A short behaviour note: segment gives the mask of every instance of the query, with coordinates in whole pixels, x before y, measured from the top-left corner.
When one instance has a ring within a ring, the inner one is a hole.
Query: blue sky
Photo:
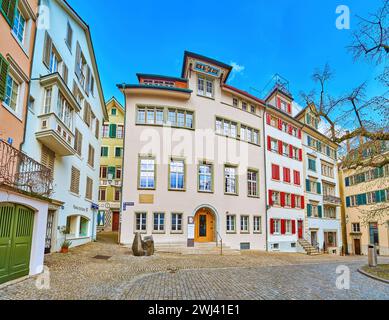
[[[381,0],[355,0],[351,1],[329,0],[280,0],[234,1],[230,0],[201,2],[176,0],[158,1],[146,0],[140,1],[114,0],[107,5],[107,0],[70,0],[68,1],[90,26],[99,65],[100,74],[106,100],[115,95],[122,103],[123,98],[116,87],[117,83],[136,83],[136,72],[180,76],[184,51],[187,50],[211,57],[229,64],[234,63],[240,67],[229,84],[263,97],[254,89],[261,91],[276,72],[290,81],[290,89],[298,102],[302,102],[298,94],[302,91],[310,91],[314,86],[311,79],[312,71],[328,62],[335,71],[336,76],[329,88],[334,95],[340,95],[365,81],[370,81],[369,94],[376,94],[376,86],[372,83],[377,71],[374,65],[361,61],[355,62],[345,48],[349,43],[352,30],[356,27],[356,15],[365,16],[379,7]],[[338,30],[335,25],[337,16],[335,12],[338,5],[347,5],[351,11],[351,30]]]

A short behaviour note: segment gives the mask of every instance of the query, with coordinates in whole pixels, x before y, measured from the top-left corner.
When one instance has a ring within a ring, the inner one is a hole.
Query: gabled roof
[[[310,104],[299,112],[295,117],[297,119],[301,118],[302,115],[305,114],[308,109],[312,109],[310,110],[317,115],[318,115],[318,112],[316,107],[314,103],[312,103]]]
[[[237,93],[247,97],[247,98],[251,99],[264,106],[267,104],[262,100],[251,94],[247,92],[234,87],[230,85],[224,84],[222,87],[226,88]]]
[[[99,94],[101,104],[105,120],[108,120],[108,113],[105,106],[105,102],[103,90],[100,77],[97,61],[93,44],[92,39],[91,32],[89,26],[73,8],[69,4],[66,0],[56,0],[67,13],[78,23],[85,32],[90,53],[94,71],[96,80],[96,84]]]
[[[117,105],[124,111],[124,108],[120,102],[113,96],[112,98],[108,100],[105,104],[106,106],[112,102],[113,102]]]
[[[214,59],[195,53],[189,51],[185,51],[184,53],[184,57],[182,71],[181,77],[184,78],[185,76],[185,72],[187,63],[187,59],[190,57],[218,66],[222,68],[227,69],[227,75],[225,75],[225,82],[227,81],[228,77],[231,72],[233,68],[233,67],[229,65]]]
[[[293,101],[294,99],[291,93],[287,92],[284,90],[280,89],[278,85],[277,84],[267,96],[266,95],[265,101],[268,101],[274,94],[279,93],[283,95],[287,98],[288,98]]]

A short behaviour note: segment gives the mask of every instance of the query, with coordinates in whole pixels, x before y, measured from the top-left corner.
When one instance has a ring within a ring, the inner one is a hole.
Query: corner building
[[[223,63],[194,53],[185,52],[182,74],[180,78],[154,75],[138,74],[139,84],[117,85],[126,97],[126,122],[124,148],[123,187],[123,200],[124,206],[121,219],[120,240],[121,244],[132,244],[136,232],[153,236],[156,244],[174,244],[186,246],[188,242],[212,244],[223,239],[223,244],[233,249],[245,249],[266,250],[266,225],[265,174],[263,130],[264,104],[261,100],[227,84],[232,67]],[[208,146],[203,153],[202,143]]]

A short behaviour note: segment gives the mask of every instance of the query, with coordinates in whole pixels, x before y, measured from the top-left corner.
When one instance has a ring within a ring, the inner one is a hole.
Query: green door
[[[21,206],[10,204],[0,204],[0,283],[2,283],[22,277],[29,274],[29,269],[34,218],[34,212],[31,210]]]

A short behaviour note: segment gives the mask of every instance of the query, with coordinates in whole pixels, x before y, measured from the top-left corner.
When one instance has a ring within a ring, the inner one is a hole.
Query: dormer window
[[[314,115],[313,114],[308,112],[306,115],[306,123],[312,127],[316,128],[317,130],[319,126],[319,118]]]
[[[287,113],[288,111],[288,107],[286,102],[285,101],[281,101],[281,109],[282,111]]]
[[[214,94],[214,81],[210,79],[200,75],[198,77],[198,95],[203,96],[210,98],[213,98]]]

